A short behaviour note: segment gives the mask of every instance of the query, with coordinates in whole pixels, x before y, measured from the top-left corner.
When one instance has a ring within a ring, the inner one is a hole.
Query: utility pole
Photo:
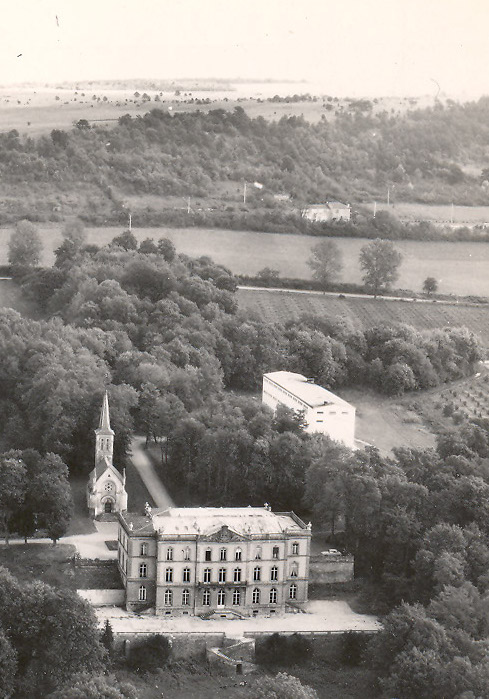
[[[244,181],[243,194],[243,204],[246,204],[246,197],[247,185],[246,181]]]
[[[129,231],[132,231],[132,215],[133,214],[129,213]]]
[[[377,207],[376,201],[374,201],[374,205],[373,216],[374,219],[376,217],[376,213]]]

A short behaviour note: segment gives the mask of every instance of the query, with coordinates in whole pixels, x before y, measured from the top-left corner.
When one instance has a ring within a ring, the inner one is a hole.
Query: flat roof
[[[304,376],[297,373],[285,371],[278,371],[265,374],[265,377],[291,393],[308,405],[313,408],[325,405],[335,405],[352,408],[353,406],[332,392],[312,382]]]

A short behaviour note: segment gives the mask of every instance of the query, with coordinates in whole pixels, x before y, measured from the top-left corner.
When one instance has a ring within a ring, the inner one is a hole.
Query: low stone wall
[[[161,634],[171,641],[173,659],[199,658],[204,658],[208,648],[215,647],[220,647],[224,644],[225,633],[207,633],[203,634],[195,633],[168,633],[162,628]],[[130,632],[126,633],[118,633],[114,635],[115,649],[128,655],[130,648],[139,646],[147,639],[155,635],[154,631],[151,633],[143,632]]]
[[[93,606],[97,607],[106,606],[123,606],[125,599],[125,593],[124,589],[81,589],[77,591],[79,595]]]
[[[319,555],[315,556],[311,556],[310,561],[309,582],[312,584],[317,583],[333,583],[348,582],[354,580],[354,557],[350,555],[326,556]]]

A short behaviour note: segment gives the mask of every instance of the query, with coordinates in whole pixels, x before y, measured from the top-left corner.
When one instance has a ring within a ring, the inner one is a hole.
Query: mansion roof
[[[217,507],[191,507],[183,508],[153,509],[149,515],[145,517],[126,512],[121,518],[135,535],[154,532],[163,537],[184,536],[192,537],[199,536],[204,538],[218,536],[219,540],[227,540],[232,541],[240,537],[246,538],[250,536],[263,535],[280,535],[286,532],[300,532],[309,528],[293,513],[274,513],[266,507],[221,508]]]

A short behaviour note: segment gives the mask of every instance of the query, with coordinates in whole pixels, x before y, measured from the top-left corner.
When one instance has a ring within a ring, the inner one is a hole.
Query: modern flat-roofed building
[[[306,431],[312,433],[322,433],[350,448],[354,448],[355,418],[355,407],[333,393],[316,384],[311,380],[300,374],[286,371],[279,371],[265,374],[263,380],[262,402],[275,411],[279,403],[298,412],[302,411],[307,424]]]
[[[311,528],[292,512],[275,513],[267,506],[260,507],[218,508],[211,507],[169,508],[165,510],[146,508],[145,515],[121,513],[119,517],[118,564],[125,590],[125,607],[132,612],[154,606],[156,615],[234,615],[251,616],[276,614],[307,601]]]

